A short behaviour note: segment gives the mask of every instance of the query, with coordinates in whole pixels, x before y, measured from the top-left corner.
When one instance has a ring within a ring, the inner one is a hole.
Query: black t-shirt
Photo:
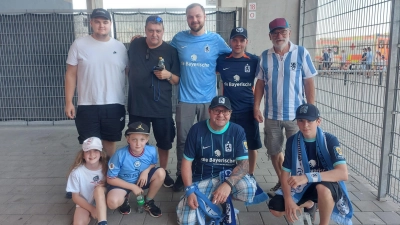
[[[128,110],[129,114],[137,116],[147,117],[164,118],[172,116],[172,86],[168,80],[160,80],[153,74],[153,68],[158,65],[159,57],[163,57],[164,61],[165,69],[169,71],[173,74],[179,76],[180,65],[176,49],[164,42],[159,47],[152,49],[148,48],[145,37],[134,39],[130,45],[128,53],[129,59],[129,82],[128,105]]]

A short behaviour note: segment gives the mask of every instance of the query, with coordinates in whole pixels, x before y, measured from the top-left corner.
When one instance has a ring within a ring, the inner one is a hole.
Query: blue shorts
[[[150,181],[152,177],[156,170],[162,168],[160,167],[156,167],[152,168],[149,172],[148,176],[148,180],[147,184],[143,187],[141,188],[144,190],[149,188],[150,186]],[[126,189],[121,187],[110,185],[108,185],[107,190],[108,193],[110,190],[117,189],[122,189],[126,191],[128,195],[131,191],[130,189]]]
[[[162,118],[144,117],[132,115],[130,113],[129,118],[129,124],[136,122],[141,122],[145,124],[149,127],[151,122],[153,132],[156,142],[156,146],[161,149],[166,150],[170,150],[172,147],[172,143],[174,142],[175,134],[175,125],[174,121],[172,117]]]
[[[246,134],[247,143],[249,151],[250,150],[255,150],[259,149],[263,146],[262,145],[260,137],[259,124],[254,118],[253,110],[250,111],[241,113],[232,113],[230,120],[230,121],[235,123],[243,127]]]
[[[76,115],[75,122],[79,136],[78,138],[80,145],[85,140],[90,137],[97,137],[103,140],[107,141],[116,142],[121,140],[122,135],[122,131],[125,126],[125,118],[126,114],[124,105],[116,104],[109,104],[105,105],[79,105],[77,109]]]

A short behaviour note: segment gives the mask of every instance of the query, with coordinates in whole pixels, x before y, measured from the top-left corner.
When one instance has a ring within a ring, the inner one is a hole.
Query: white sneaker
[[[281,186],[280,182],[279,181],[277,184],[276,182],[276,185],[268,191],[268,195],[272,197],[276,195],[275,192],[282,187]]]

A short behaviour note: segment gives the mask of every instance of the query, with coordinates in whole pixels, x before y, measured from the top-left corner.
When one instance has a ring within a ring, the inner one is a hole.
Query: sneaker
[[[174,192],[179,192],[183,190],[184,188],[183,180],[182,179],[181,175],[179,175],[176,180],[173,186],[173,188],[172,186]]]
[[[274,197],[275,195],[275,191],[277,191],[281,186],[280,182],[278,182],[275,186],[268,191],[268,195],[271,197]]]
[[[174,180],[170,177],[169,173],[170,175],[170,172],[166,170],[165,169],[166,174],[165,179],[163,185],[163,186],[168,188],[173,186],[174,184]]]
[[[317,207],[317,203],[313,203],[315,204],[310,208],[304,208],[304,213],[308,213],[310,214],[311,222],[314,223],[315,219],[315,214]]]
[[[65,198],[70,199],[72,199],[72,192],[66,192]]]
[[[149,200],[151,201],[146,202],[144,206],[144,208],[148,213],[149,211],[150,216],[151,216],[156,218],[162,216],[162,214],[160,208],[158,207],[154,204],[154,200]]]
[[[119,208],[119,212],[123,215],[127,215],[131,213],[131,208],[129,204],[129,197],[128,193],[125,197],[125,199],[123,203]]]

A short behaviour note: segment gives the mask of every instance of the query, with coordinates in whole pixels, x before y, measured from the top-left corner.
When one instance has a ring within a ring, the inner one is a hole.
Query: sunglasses
[[[148,47],[146,53],[146,54],[145,58],[146,56],[146,60],[149,60],[149,55],[150,51]]]
[[[146,23],[149,22],[163,23],[163,21],[161,17],[157,16],[151,16],[146,19]]]

